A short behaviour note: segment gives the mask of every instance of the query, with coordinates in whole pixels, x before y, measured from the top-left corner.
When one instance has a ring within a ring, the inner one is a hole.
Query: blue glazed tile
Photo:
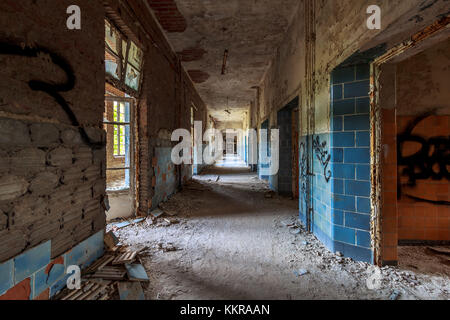
[[[371,248],[371,239],[370,234],[369,232],[357,230],[357,245],[363,247],[367,248]]]
[[[350,196],[340,195],[333,194],[333,199],[332,208],[334,209],[351,211],[355,211],[356,207],[355,206],[355,198],[354,196]]]
[[[345,194],[347,195],[360,196],[365,197],[369,197],[371,188],[370,182],[366,181],[346,180],[345,183]]]
[[[356,80],[365,80],[370,79],[370,66],[371,65],[367,64],[356,65]]]
[[[369,97],[365,97],[363,98],[357,98],[356,101],[356,113],[361,114],[369,114],[370,112],[370,99]]]
[[[370,214],[371,210],[370,202],[370,198],[357,197],[357,210],[359,213],[363,213]]]
[[[344,98],[345,98],[365,97],[369,96],[370,87],[370,83],[368,79],[363,81],[354,82],[350,83],[346,83],[344,86]]]
[[[332,131],[342,131],[343,129],[343,117],[341,116],[335,116],[337,117],[333,117],[332,122]]]
[[[37,246],[14,258],[14,266],[15,284],[17,284],[37,271],[50,263],[51,245],[51,240]]]
[[[357,180],[368,181],[370,181],[370,165],[357,165],[356,168],[357,176]]]
[[[359,147],[369,147],[370,145],[370,135],[369,131],[363,131],[359,132],[356,132],[356,146]]]
[[[341,85],[333,85],[332,88],[331,93],[332,99],[333,101],[340,100],[342,99],[343,95],[343,86]]]
[[[334,232],[334,240],[350,244],[355,244],[355,235],[356,233],[354,229],[347,228],[336,225],[333,226]]]
[[[370,215],[359,214],[350,212],[345,212],[345,226],[347,227],[364,230],[369,231],[370,229]]]
[[[354,147],[355,145],[355,133],[353,132],[336,132],[338,133],[333,133],[332,140],[332,145],[334,148],[339,147]]]
[[[344,180],[336,179],[332,179],[332,188],[331,192],[335,194],[344,194]]]
[[[70,276],[70,274],[65,274],[62,278],[58,279],[50,288],[50,297],[52,297],[58,293],[63,289],[65,288],[67,284],[67,280]]]
[[[355,166],[351,164],[345,164],[333,163],[332,166],[332,176],[337,179],[354,179],[355,177]]]
[[[366,130],[368,131],[370,128],[370,117],[367,113],[367,115],[357,115],[345,116],[344,119],[344,131]]]
[[[369,148],[347,148],[349,149],[344,149],[344,163],[365,164],[371,163],[370,162],[370,152]]]
[[[355,113],[355,99],[346,99],[348,100],[334,101],[332,102],[332,106],[333,116],[351,115]]]
[[[1,264],[0,265],[0,296],[14,286],[14,264],[13,259],[11,259]]]
[[[344,212],[340,210],[333,210],[333,224],[341,226],[345,225],[344,224]]]
[[[65,274],[65,266],[61,264],[54,264],[50,271],[48,275],[46,272],[46,267],[38,271],[34,276],[34,295],[35,297],[54,284]]]
[[[332,83],[335,84],[341,83],[354,81],[355,79],[355,69],[354,65],[349,67],[341,68],[336,68],[332,73]]]
[[[332,148],[331,151],[331,162],[334,163],[343,163],[343,149],[341,148]]]
[[[355,246],[344,243],[337,241],[335,241],[334,246],[335,250],[343,253],[345,257],[348,257],[353,259],[356,261],[361,261],[369,263],[373,263],[372,255],[372,251],[369,249]]]

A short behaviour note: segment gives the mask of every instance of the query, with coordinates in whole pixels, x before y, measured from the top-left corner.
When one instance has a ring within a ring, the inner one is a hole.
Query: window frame
[[[144,50],[134,41],[133,41],[118,29],[110,19],[106,18],[104,19],[105,25],[105,35],[104,39],[105,47],[105,54],[107,53],[114,57],[118,62],[118,72],[119,80],[105,70],[106,81],[112,85],[132,96],[138,96],[141,90],[142,84],[144,64]],[[137,80],[138,89],[137,90],[126,84],[126,78],[128,67],[129,66],[139,72],[139,76]],[[132,45],[142,52],[141,65],[137,68],[134,63],[129,61],[129,56]],[[107,24],[116,37],[116,47],[117,53],[111,48],[106,40],[106,28]],[[122,44],[126,44],[125,52]],[[105,69],[106,67],[106,61],[105,63]]]

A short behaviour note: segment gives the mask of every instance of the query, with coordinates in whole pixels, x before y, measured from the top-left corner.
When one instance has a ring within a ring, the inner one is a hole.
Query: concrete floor
[[[177,222],[168,226],[163,221],[149,226],[145,223],[124,228],[115,232],[121,241],[135,249],[142,249],[142,260],[151,280],[145,289],[146,299],[193,299],[197,300],[220,299],[388,299],[395,288],[402,292],[400,299],[450,299],[450,275],[435,273],[429,274],[389,267],[381,269],[382,277],[377,290],[370,290],[367,285],[367,278],[374,273],[369,265],[342,258],[326,250],[316,238],[303,230],[297,235],[287,226],[298,219],[297,201],[279,197],[265,198],[269,186],[236,159],[221,161],[196,178],[195,183],[173,197],[168,204],[178,209]],[[297,275],[301,269],[309,271],[304,275]]]

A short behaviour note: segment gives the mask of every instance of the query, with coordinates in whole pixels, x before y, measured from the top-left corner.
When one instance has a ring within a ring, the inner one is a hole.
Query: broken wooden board
[[[117,284],[120,298],[120,300],[145,300],[145,296],[141,286],[140,282],[120,282]]]
[[[115,228],[116,227],[118,229],[120,229],[128,226],[131,225],[131,222],[127,221],[123,221],[125,222],[115,223],[113,224]]]
[[[107,232],[104,237],[104,242],[106,247],[111,250],[112,248],[116,247],[119,242],[118,238],[115,235],[112,231]]]
[[[130,251],[123,253],[118,256],[112,261],[112,265],[130,264],[131,263],[136,259],[137,252],[135,251]]]
[[[91,275],[92,278],[98,278],[108,280],[122,280],[124,279],[127,272],[127,270],[125,270],[121,267],[111,266],[105,266],[105,267]]]
[[[113,290],[110,287],[110,282],[99,283],[94,281],[88,281],[83,283],[81,288],[77,290],[74,290],[67,295],[60,299],[63,300],[95,300],[106,295],[109,295],[109,291]]]
[[[144,268],[141,264],[125,264],[125,267],[130,281],[149,281],[148,275],[147,274]]]
[[[97,272],[95,271],[100,270],[114,260],[114,256],[110,255],[105,255],[103,256],[97,260],[85,270],[84,269],[83,274],[87,274]]]

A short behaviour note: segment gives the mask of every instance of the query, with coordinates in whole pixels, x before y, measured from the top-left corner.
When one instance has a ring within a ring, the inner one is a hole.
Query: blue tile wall
[[[63,263],[54,263],[50,269],[51,241],[48,241],[33,248],[23,253],[18,256],[0,264],[0,296],[28,277],[29,278],[31,288],[30,299],[34,299],[48,288],[50,288],[50,298],[65,287],[67,278],[70,276],[65,273],[69,265],[78,265],[83,269],[102,256],[104,252],[104,231],[101,230],[80,243],[70,250],[61,256]],[[45,272],[49,270],[48,274]]]
[[[318,161],[314,151],[312,187],[311,195],[313,204],[312,231],[325,246],[331,250],[341,252],[346,256],[360,261],[373,262],[373,252],[371,248],[370,225],[370,194],[371,190],[370,173],[370,101],[369,97],[370,81],[370,68],[368,64],[335,69],[332,74],[331,83],[330,132],[311,136],[300,137],[300,144],[319,137],[320,142],[326,142],[326,149],[331,157],[327,169],[331,171],[331,177],[328,183],[323,173],[324,166]],[[300,220],[306,224],[307,216],[306,194],[302,190],[302,177],[300,177]]]
[[[14,258],[14,277],[15,285],[30,276],[35,272],[50,263],[51,245],[51,240],[37,246]]]
[[[330,195],[332,212],[331,220],[332,230],[331,238],[333,242],[332,246],[333,250],[342,252],[346,256],[360,261],[372,262],[372,253],[370,237],[370,193],[371,189],[370,178],[370,101],[369,97],[370,83],[370,68],[368,64],[335,69],[332,74],[330,118],[332,122],[330,126],[331,167],[332,175]]]
[[[0,265],[0,295],[4,294],[9,289],[14,286],[14,264],[12,259],[10,260],[5,262],[1,264]]]

